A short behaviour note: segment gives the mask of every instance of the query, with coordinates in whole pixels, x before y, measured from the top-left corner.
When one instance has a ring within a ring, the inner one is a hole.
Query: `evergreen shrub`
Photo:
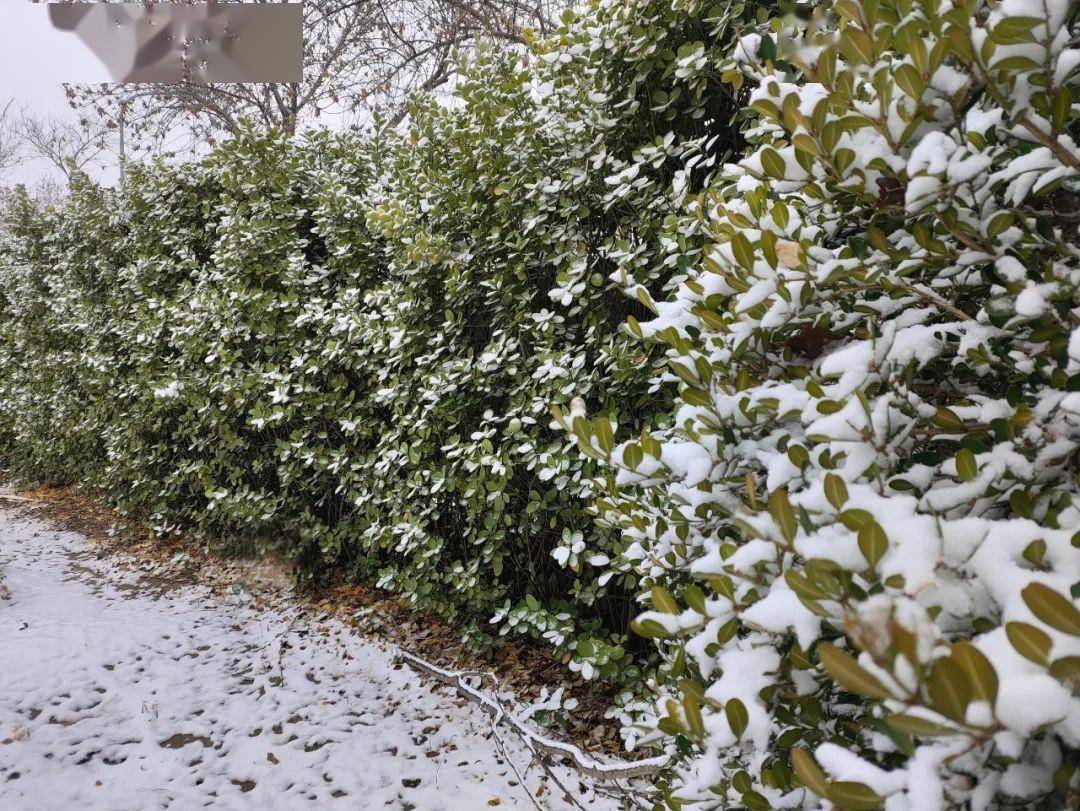
[[[711,76],[711,58],[727,47],[743,9],[643,1],[600,5],[581,20],[568,11],[559,33],[518,53],[481,52],[464,67],[450,104],[419,96],[405,125],[369,136],[316,133],[295,140],[251,130],[191,164],[131,166],[122,189],[106,189],[82,179],[62,207],[38,212],[25,197],[12,206],[0,285],[0,409],[4,460],[21,477],[91,485],[126,512],[145,515],[160,534],[196,530],[211,540],[242,538],[290,554],[310,573],[338,570],[392,589],[416,605],[460,617],[466,638],[482,646],[509,632],[546,639],[582,675],[632,683],[639,672],[626,644],[636,578],[603,573],[607,559],[620,553],[620,535],[596,524],[586,512],[596,469],[550,421],[549,406],[579,396],[631,428],[670,405],[670,397],[652,388],[654,358],[620,328],[701,251],[696,232],[659,240],[665,225],[738,144],[739,94]],[[638,298],[625,298],[612,274],[641,286]]]
[[[670,419],[617,444],[605,414],[590,419],[582,402],[555,415],[589,457],[609,462],[595,509],[602,524],[622,530],[625,546],[609,571],[637,576],[646,610],[633,623],[663,655],[650,697],[626,711],[629,737],[667,747],[676,765],[663,787],[669,804],[713,808],[1062,808],[1078,802],[1080,749],[1080,251],[1076,222],[1080,177],[1077,7],[1063,1],[841,0],[748,28],[717,68],[753,86],[747,151],[699,193],[697,215],[713,238],[670,296],[628,327],[646,343],[664,347],[678,398]]]

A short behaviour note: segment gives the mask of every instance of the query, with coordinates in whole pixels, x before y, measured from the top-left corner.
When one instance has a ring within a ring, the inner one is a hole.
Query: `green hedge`
[[[164,533],[196,529],[211,540],[244,538],[299,558],[309,575],[339,569],[456,617],[476,645],[510,631],[547,639],[577,672],[630,685],[618,713],[628,740],[663,748],[673,763],[656,787],[669,808],[1063,808],[1079,795],[1080,668],[1080,268],[1075,201],[1080,185],[1078,8],[1061,1],[840,0],[796,7],[605,0],[522,54],[481,53],[466,67],[450,101],[417,98],[408,127],[366,138],[318,133],[297,141],[249,132],[190,165],[137,167],[118,191],[79,181],[63,208],[37,212],[24,196],[13,204],[0,270],[0,450],[20,476],[90,484]],[[629,620],[655,650],[627,650]]]
[[[416,604],[463,617],[466,636],[479,645],[509,631],[546,638],[586,676],[633,681],[638,671],[625,647],[636,577],[603,575],[603,565],[622,551],[622,538],[587,515],[595,468],[550,421],[549,407],[578,397],[632,430],[668,408],[671,399],[652,384],[655,360],[619,328],[688,267],[701,248],[693,229],[671,241],[657,237],[737,143],[738,96],[710,75],[708,53],[724,48],[739,8],[642,2],[599,6],[582,22],[567,12],[561,33],[521,54],[481,53],[465,68],[451,105],[419,97],[406,130],[367,137],[318,133],[294,141],[250,131],[192,164],[133,166],[120,190],[79,182],[63,207],[39,213],[24,198],[13,206],[0,287],[0,415],[4,459],[22,477],[93,485],[123,510],[147,516],[160,533],[198,530],[211,540],[241,538],[294,555],[311,574],[337,569],[395,590]],[[627,280],[641,286],[637,301],[619,292]]]

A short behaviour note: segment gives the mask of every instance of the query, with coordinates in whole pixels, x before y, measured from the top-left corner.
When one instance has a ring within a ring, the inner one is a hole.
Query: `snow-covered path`
[[[407,668],[395,669],[391,652],[332,622],[310,635],[284,611],[257,610],[222,603],[201,586],[159,593],[141,587],[139,576],[97,555],[90,543],[76,534],[59,532],[21,510],[6,509],[0,501],[0,577],[11,594],[0,602],[0,808],[7,810],[201,808],[286,809],[313,808],[458,810],[533,807],[490,735],[486,715],[443,692],[434,692]],[[555,809],[569,804],[542,791],[540,804]],[[608,800],[578,800],[588,808],[613,808]],[[524,751],[508,742],[514,761],[525,766]],[[534,768],[527,780],[534,791],[541,778]],[[560,771],[568,786],[577,783]]]

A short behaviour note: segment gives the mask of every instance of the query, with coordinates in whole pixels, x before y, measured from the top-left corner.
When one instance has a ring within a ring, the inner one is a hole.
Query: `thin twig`
[[[948,312],[962,320],[973,321],[973,317],[956,307],[951,303],[931,292],[916,285],[900,282],[892,282],[896,287],[917,296],[934,305]]]
[[[492,736],[500,753],[512,770],[517,778],[520,785],[529,798],[533,806],[539,811],[545,811],[530,789],[526,779],[511,756],[504,742],[498,732],[497,728],[499,719],[493,715],[490,720]]]

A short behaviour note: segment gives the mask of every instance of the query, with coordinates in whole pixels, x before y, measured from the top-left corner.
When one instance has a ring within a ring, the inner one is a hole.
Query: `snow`
[[[734,50],[733,58],[738,62],[751,63],[754,61],[761,42],[761,35],[756,33],[752,33],[744,35],[740,38]]]
[[[6,811],[63,809],[250,808],[478,809],[497,799],[504,809],[533,807],[490,735],[488,719],[478,708],[422,681],[412,670],[394,664],[394,653],[330,619],[314,633],[289,610],[226,604],[201,585],[156,594],[139,573],[119,567],[79,535],[54,531],[45,523],[0,505],[0,575],[11,595],[0,603],[0,807]],[[617,807],[588,789],[577,800],[591,810]],[[523,771],[529,758],[522,746],[503,733],[509,754]],[[557,810],[571,807],[557,791],[541,794],[540,806]],[[562,783],[576,792],[578,783],[566,768],[554,769]],[[533,792],[544,779],[534,770],[525,777]]]
[[[1002,277],[1009,282],[1015,282],[1024,281],[1027,277],[1027,271],[1023,264],[1017,259],[1011,256],[1004,256],[996,260],[995,267]]]
[[[788,585],[785,579],[777,578],[772,585],[767,596],[742,612],[743,621],[755,627],[776,633],[780,633],[790,628],[796,632],[797,640],[801,647],[807,650],[820,635],[820,619],[805,607]]]
[[[780,655],[770,647],[755,646],[755,640],[751,637],[737,642],[735,647],[724,650],[717,657],[718,672],[722,675],[706,689],[706,697],[723,704],[734,698],[741,699],[748,712],[748,724],[745,732],[746,740],[752,741],[759,752],[764,751],[773,730],[769,714],[760,700],[759,692],[774,682],[774,676],[780,665]],[[721,748],[735,743],[736,737],[730,727],[726,716],[716,714],[710,717],[717,726],[713,731],[716,736],[712,743]]]
[[[1049,304],[1048,298],[1056,292],[1058,287],[1056,283],[1041,284],[1037,285],[1029,282],[1026,288],[1018,294],[1015,304],[1015,309],[1018,315],[1033,318],[1039,317],[1048,310]]]
[[[867,785],[883,796],[902,790],[905,774],[902,770],[886,771],[860,758],[856,755],[832,743],[824,743],[815,750],[815,758],[824,769],[836,780],[861,782]]]
[[[946,133],[938,131],[930,131],[912,151],[907,168],[909,175],[914,176],[921,173],[932,174],[940,174],[945,172],[948,165],[948,160],[957,147],[955,141]]]
[[[176,399],[180,394],[178,381],[174,380],[163,387],[157,388],[154,389],[154,397],[161,399]]]
[[[1068,353],[1070,358],[1075,361],[1080,362],[1080,329],[1075,329],[1071,331],[1068,347]]]

